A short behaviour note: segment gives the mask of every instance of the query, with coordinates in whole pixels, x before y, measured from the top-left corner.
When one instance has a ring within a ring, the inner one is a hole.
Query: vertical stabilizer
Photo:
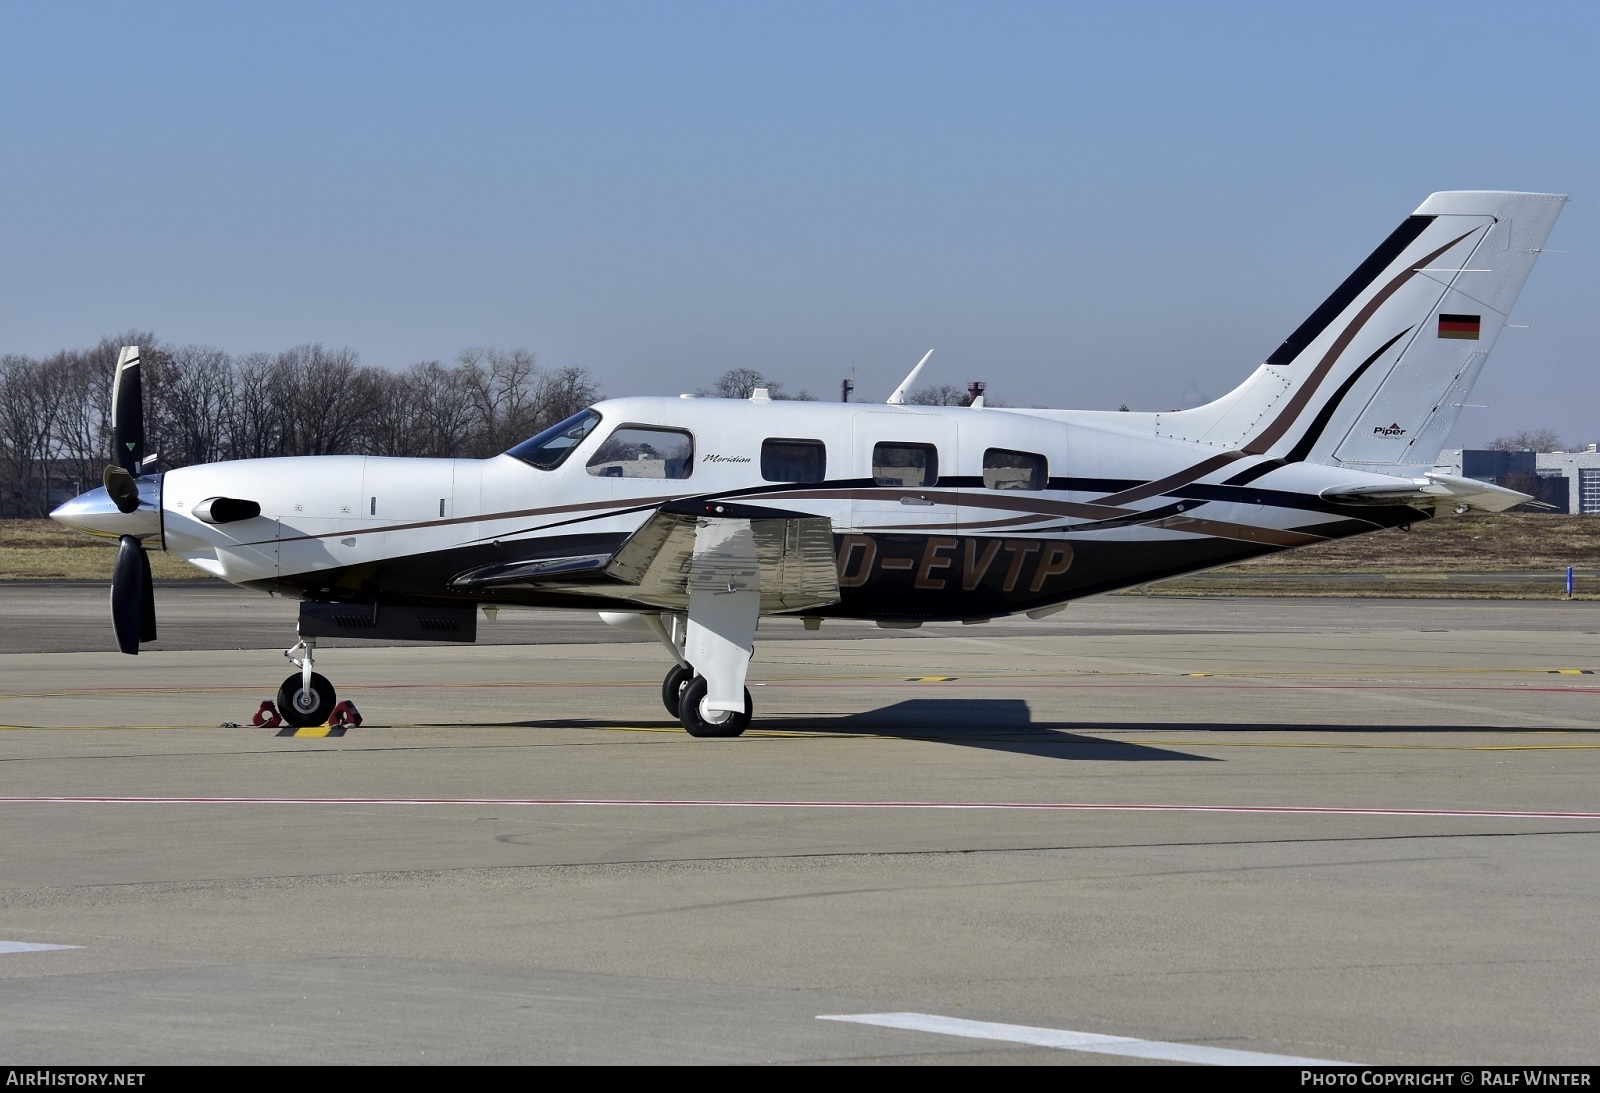
[[[1433,465],[1566,199],[1558,195],[1488,192],[1439,192],[1427,198],[1240,388],[1207,406],[1162,417],[1158,432],[1292,461],[1306,460],[1400,474]]]

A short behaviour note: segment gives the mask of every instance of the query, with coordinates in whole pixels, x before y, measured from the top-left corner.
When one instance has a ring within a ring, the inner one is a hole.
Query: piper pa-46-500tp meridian
[[[495,457],[482,460],[331,456],[238,461],[146,473],[138,348],[124,348],[118,363],[112,423],[115,457],[104,484],[52,513],[63,524],[119,541],[111,597],[117,643],[128,654],[156,636],[148,550],[165,549],[220,579],[301,599],[293,673],[277,694],[282,715],[294,726],[321,724],[335,707],[335,690],[312,666],[319,636],[474,641],[478,609],[517,605],[589,609],[652,632],[672,655],[662,700],[694,736],[738,736],[753,712],[744,681],[760,616],[874,620],[886,627],[1052,613],[1074,599],[1300,546],[1397,526],[1444,513],[1509,508],[1527,495],[1431,469],[1566,199],[1559,195],[1446,191],[1428,197],[1236,390],[1200,408],[1155,413],[904,405],[910,376],[884,405],[773,401],[759,388],[750,400],[646,397],[605,400]]]

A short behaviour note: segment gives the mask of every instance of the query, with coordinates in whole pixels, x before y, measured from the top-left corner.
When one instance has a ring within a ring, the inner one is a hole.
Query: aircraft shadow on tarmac
[[[829,717],[765,717],[753,725],[748,735],[759,736],[765,733],[803,733],[809,736],[848,736],[865,735],[948,744],[1055,759],[1110,761],[1189,761],[1212,762],[1221,760],[1140,744],[1080,735],[1070,730],[1090,730],[1110,727],[1099,723],[1055,723],[1034,721],[1026,701],[1019,699],[914,699],[863,712]],[[518,724],[530,727],[598,727],[597,721],[528,720]]]
[[[1224,758],[1197,755],[1145,743],[1082,735],[1087,732],[1125,732],[1265,734],[1304,733],[1374,736],[1445,734],[1544,735],[1561,731],[1548,728],[1454,724],[1450,725],[1386,725],[1172,721],[1035,721],[1025,699],[956,699],[911,699],[872,710],[836,716],[767,716],[752,726],[749,735],[760,736],[767,733],[841,737],[865,735],[946,744],[1062,760],[1222,762]],[[602,720],[561,718],[519,721],[516,726],[535,728],[604,728]],[[1565,730],[1587,734],[1595,730]],[[663,727],[676,725],[662,718]]]
[[[940,743],[1056,759],[1108,761],[1221,761],[1216,759],[1136,743],[1079,735],[1071,730],[1090,730],[1107,727],[1096,723],[1035,722],[1026,701],[1019,699],[914,699],[867,711],[826,719],[769,717],[758,723],[754,730],[803,731],[811,735],[869,735]]]

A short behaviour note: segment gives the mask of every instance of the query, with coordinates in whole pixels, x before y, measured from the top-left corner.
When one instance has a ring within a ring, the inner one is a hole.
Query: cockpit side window
[[[620,426],[605,440],[587,463],[588,474],[600,477],[663,479],[685,479],[691,475],[693,464],[693,437],[686,431],[660,427],[628,424]]]
[[[587,408],[561,422],[546,429],[510,449],[506,453],[542,470],[552,470],[559,466],[581,442],[601,422],[601,415],[592,409]]]
[[[824,482],[826,475],[826,448],[821,440],[772,438],[763,441],[761,452],[761,473],[764,480],[772,482],[815,483]]]

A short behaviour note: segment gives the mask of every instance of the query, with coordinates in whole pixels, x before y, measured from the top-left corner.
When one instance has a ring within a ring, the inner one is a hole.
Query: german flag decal
[[[1476,315],[1440,313],[1438,323],[1438,337],[1447,339],[1478,340],[1480,336],[1480,316]]]

